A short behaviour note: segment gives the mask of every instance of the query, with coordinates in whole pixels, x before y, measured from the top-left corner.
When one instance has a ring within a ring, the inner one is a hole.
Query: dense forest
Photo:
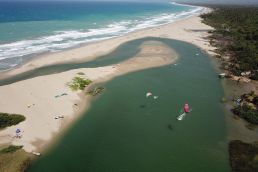
[[[235,75],[238,76],[247,74],[251,79],[258,80],[258,8],[244,7],[219,7],[221,8],[216,8],[210,13],[201,15],[203,22],[215,28],[215,30],[210,32],[213,34],[210,37],[210,43],[218,48],[217,51],[220,56],[228,56],[231,58],[226,62],[224,67]]]

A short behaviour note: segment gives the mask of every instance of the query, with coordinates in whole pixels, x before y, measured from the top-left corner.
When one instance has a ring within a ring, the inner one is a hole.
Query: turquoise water
[[[46,2],[31,2],[27,1],[17,2],[6,2],[0,1],[0,70],[7,70],[25,62],[39,53],[54,52],[73,47],[82,44],[115,37],[144,28],[156,26],[184,18],[200,12],[204,8],[187,6],[169,3],[151,3],[129,2],[54,2],[50,1]]]
[[[175,49],[180,57],[176,65],[169,65],[131,73],[123,76],[118,77],[104,84],[105,90],[103,94],[93,101],[91,108],[82,116],[56,145],[52,150],[36,160],[29,170],[30,172],[47,171],[61,172],[68,171],[111,172],[195,172],[200,171],[219,172],[230,171],[228,159],[226,132],[223,110],[220,100],[223,95],[223,90],[208,56],[195,46],[182,42],[173,40],[153,38],[136,40],[136,46],[132,46],[132,41],[130,51],[137,51],[138,44],[147,40],[153,40],[160,41]],[[177,121],[176,118],[179,114],[182,107],[186,101],[193,110],[183,121]],[[155,95],[160,96],[155,101],[152,97],[147,99],[145,95],[149,90]],[[119,58],[116,53],[121,53],[119,50],[112,53],[113,58]],[[197,53],[201,54],[198,56],[194,55]]]

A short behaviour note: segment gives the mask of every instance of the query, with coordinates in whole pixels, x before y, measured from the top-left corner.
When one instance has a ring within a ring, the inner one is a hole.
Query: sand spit
[[[18,125],[6,128],[0,132],[0,144],[5,144],[24,145],[24,149],[28,152],[31,152],[41,150],[54,137],[68,125],[74,121],[81,111],[86,109],[90,104],[91,96],[86,96],[84,92],[80,91],[75,92],[70,90],[67,84],[74,76],[79,76],[87,78],[93,81],[93,83],[105,82],[117,76],[123,75],[127,73],[148,68],[171,64],[178,58],[175,52],[164,44],[157,41],[146,41],[140,46],[141,50],[135,57],[112,66],[107,66],[95,68],[82,68],[60,73],[37,77],[17,82],[9,85],[1,86],[0,91],[1,99],[6,101],[0,101],[0,108],[2,112],[23,114],[26,116],[26,120]],[[17,128],[21,129],[21,138],[15,138],[15,132]],[[86,75],[80,75],[77,73],[83,73]]]

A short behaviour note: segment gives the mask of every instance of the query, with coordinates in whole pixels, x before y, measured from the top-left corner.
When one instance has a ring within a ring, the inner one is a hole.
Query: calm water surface
[[[130,51],[136,51],[140,41],[151,40],[157,40],[162,42],[175,49],[180,57],[176,65],[169,65],[145,70],[132,73],[118,77],[109,82],[104,84],[105,92],[94,101],[90,110],[85,113],[57,144],[54,149],[38,159],[29,170],[29,172],[41,172],[45,171],[62,172],[66,171],[109,172],[223,172],[230,171],[227,148],[226,131],[223,108],[219,101],[223,95],[223,90],[208,56],[192,45],[178,41],[164,39],[150,38],[135,41],[135,46],[131,46]],[[183,121],[177,121],[176,118],[179,114],[182,107],[187,101],[193,110]],[[158,99],[148,98],[144,95],[149,91],[160,97]],[[112,56],[119,59],[118,55],[121,51],[115,51]],[[199,57],[196,53],[200,53]]]

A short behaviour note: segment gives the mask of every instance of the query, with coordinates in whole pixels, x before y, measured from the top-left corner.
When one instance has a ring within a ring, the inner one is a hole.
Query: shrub
[[[92,84],[92,81],[88,79],[85,79],[81,77],[74,77],[72,81],[73,82],[68,83],[68,86],[74,91],[80,90],[84,90],[86,86],[88,86],[91,82]]]
[[[0,113],[0,129],[4,128],[9,126],[16,125],[21,122],[25,120],[26,119],[23,115],[15,114]]]
[[[258,124],[258,113],[257,109],[253,109],[245,103],[241,106],[238,106],[232,109],[232,112],[237,115],[243,118],[249,122],[253,124]]]

